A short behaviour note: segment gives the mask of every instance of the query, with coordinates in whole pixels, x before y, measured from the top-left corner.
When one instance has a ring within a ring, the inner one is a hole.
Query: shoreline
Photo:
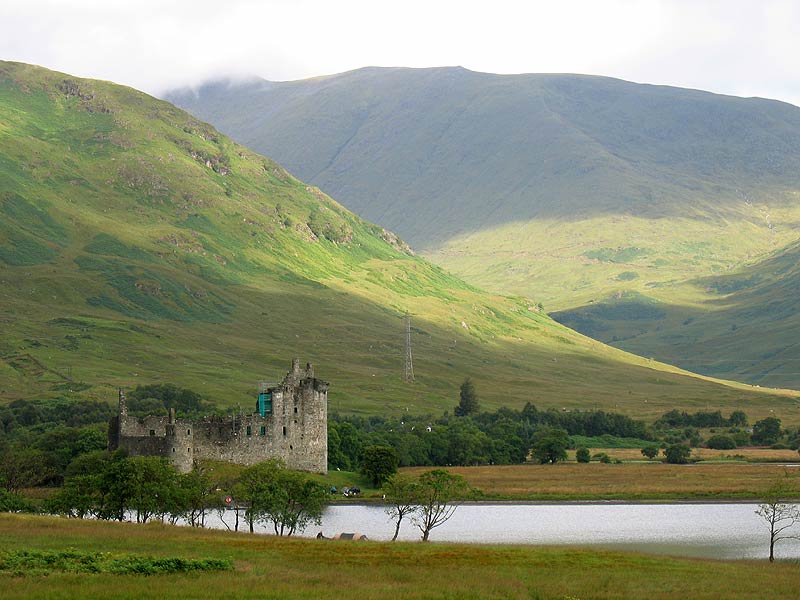
[[[530,505],[537,506],[580,505],[688,505],[692,504],[705,505],[748,504],[760,504],[763,499],[755,498],[710,499],[696,498],[674,499],[611,499],[607,500],[595,499],[535,500],[515,499],[483,500],[456,500],[451,504],[480,506],[505,505]],[[360,501],[348,502],[349,501],[327,503],[327,506],[376,506],[380,507],[389,506],[389,504],[381,500],[370,501],[368,498]],[[795,499],[793,503],[800,504],[800,499]]]

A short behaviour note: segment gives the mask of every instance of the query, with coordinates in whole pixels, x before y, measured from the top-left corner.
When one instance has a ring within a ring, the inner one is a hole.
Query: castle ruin
[[[195,420],[177,418],[173,407],[167,416],[134,417],[129,415],[124,393],[120,389],[118,415],[111,419],[109,425],[109,450],[125,449],[129,456],[160,456],[168,459],[181,472],[188,472],[198,460],[215,460],[250,465],[272,458],[281,458],[289,469],[323,473],[327,472],[327,399],[328,383],[315,378],[312,364],[307,364],[303,372],[298,359],[294,359],[291,370],[280,384],[260,384],[255,413],[250,414],[214,415]]]

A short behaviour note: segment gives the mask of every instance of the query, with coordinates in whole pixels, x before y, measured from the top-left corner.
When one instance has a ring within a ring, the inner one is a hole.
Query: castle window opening
[[[155,436],[155,430],[151,429],[149,431],[149,435],[151,436]]]
[[[285,426],[283,426],[282,430],[283,436],[286,436],[287,435],[287,431]]]
[[[189,429],[187,429],[187,435],[190,435],[191,434],[191,430]]]
[[[191,448],[187,448],[187,453],[191,454],[189,453],[191,453]]]
[[[174,454],[176,451],[176,450],[173,446],[172,451]]]
[[[250,425],[249,424],[246,428],[246,434],[247,436],[251,436],[252,434],[252,430]]]
[[[298,412],[298,408],[296,405],[294,408],[294,413],[297,414]]]
[[[260,435],[262,436],[266,435],[266,428],[265,426],[261,426],[260,429]]]

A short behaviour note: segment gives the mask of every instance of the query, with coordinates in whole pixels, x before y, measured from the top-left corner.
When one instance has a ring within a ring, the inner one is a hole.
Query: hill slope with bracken
[[[530,300],[488,294],[466,284],[411,253],[396,236],[353,215],[316,188],[303,184],[275,163],[239,145],[175,107],[131,89],[15,63],[0,63],[0,322],[0,398],[78,396],[113,399],[114,388],[161,381],[187,386],[223,406],[249,408],[257,380],[280,378],[294,355],[316,363],[319,376],[331,381],[331,410],[371,413],[438,412],[455,405],[458,385],[467,375],[474,379],[485,407],[524,405],[609,408],[649,417],[674,407],[746,408],[754,417],[774,409],[790,420],[797,419],[795,397],[708,380],[609,348],[575,333],[539,312]],[[412,312],[416,383],[402,383],[404,312]]]
[[[713,289],[693,282],[751,267],[797,239],[800,219],[800,109],[781,102],[725,96],[695,90],[637,84],[609,78],[574,75],[494,75],[457,68],[418,69],[368,68],[337,75],[292,82],[213,82],[199,88],[168,94],[171,100],[253,148],[276,158],[297,174],[335,196],[351,210],[400,234],[425,256],[471,282],[488,289],[533,296],[572,325],[607,342],[658,358],[680,358],[681,364],[716,365],[708,371],[768,384],[800,385],[795,352],[784,361],[760,362],[763,355],[780,349],[766,340],[752,351],[743,331],[732,335],[746,354],[747,368],[740,368],[714,343],[715,330],[671,331],[675,344],[663,346],[666,321],[648,316],[664,313],[714,312],[717,323],[730,316],[718,308],[726,300]],[[777,329],[794,327],[783,312],[762,314]],[[617,306],[618,319],[594,318],[596,304]]]

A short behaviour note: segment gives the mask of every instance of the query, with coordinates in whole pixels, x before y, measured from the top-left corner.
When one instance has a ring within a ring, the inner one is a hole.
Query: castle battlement
[[[292,369],[279,384],[259,385],[255,412],[247,414],[211,415],[195,420],[178,418],[173,408],[167,416],[147,416],[141,418],[129,415],[124,392],[120,389],[118,415],[111,419],[109,425],[109,449],[123,448],[132,456],[161,456],[170,460],[180,472],[189,472],[197,460],[216,460],[249,465],[273,458],[283,459],[289,469],[327,473],[327,395],[329,384],[314,377],[313,367],[310,363],[301,371],[299,359],[294,359]]]

